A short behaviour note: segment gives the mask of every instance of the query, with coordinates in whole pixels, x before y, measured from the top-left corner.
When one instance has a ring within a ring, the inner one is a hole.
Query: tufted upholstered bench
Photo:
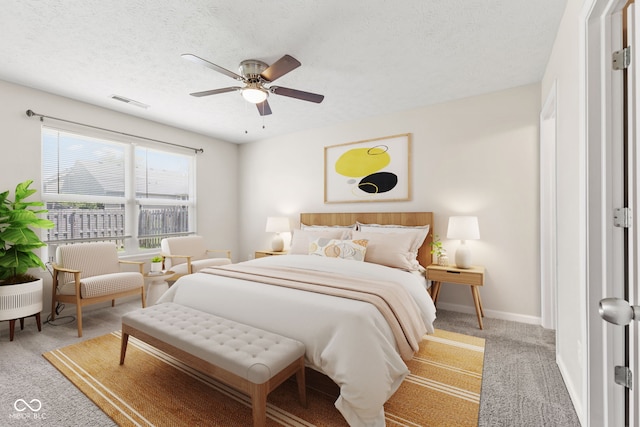
[[[124,364],[129,335],[133,336],[177,358],[192,367],[214,378],[247,394],[251,397],[254,426],[264,426],[266,422],[266,402],[268,393],[296,373],[299,398],[302,405],[306,406],[304,355],[305,351],[304,345],[298,341],[229,320],[175,303],[163,303],[125,314],[122,318],[122,336],[120,365]]]

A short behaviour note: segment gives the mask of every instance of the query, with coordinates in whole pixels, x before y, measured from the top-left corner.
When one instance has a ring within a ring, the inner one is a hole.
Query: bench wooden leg
[[[307,406],[306,391],[305,370],[304,355],[300,360],[299,365],[300,363],[300,369],[296,373],[296,379],[298,388],[299,400],[301,405],[306,408]]]
[[[126,352],[128,342],[129,334],[125,333],[122,334],[121,343],[121,350],[120,365],[123,365],[124,363]]]
[[[254,427],[262,427],[266,426],[266,408],[268,389],[268,383],[264,383],[262,384],[251,384],[250,391],[251,389],[251,395],[253,419],[253,423]]]

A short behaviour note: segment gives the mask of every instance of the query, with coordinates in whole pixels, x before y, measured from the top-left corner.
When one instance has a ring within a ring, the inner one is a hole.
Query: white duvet
[[[340,387],[340,395],[334,404],[351,426],[385,426],[383,404],[397,389],[409,371],[399,354],[392,332],[382,315],[373,305],[359,301],[202,273],[181,277],[160,299],[158,303],[171,301],[299,340],[305,344],[307,365],[326,374]],[[435,316],[435,308],[420,278],[406,272],[371,263],[302,255],[262,257],[248,262],[257,265],[275,265],[310,270],[328,271],[356,277],[392,281],[408,290],[418,304],[427,333],[432,333]]]

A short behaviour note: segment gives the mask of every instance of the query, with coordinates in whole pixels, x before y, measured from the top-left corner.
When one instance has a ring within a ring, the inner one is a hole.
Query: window
[[[187,155],[154,147],[96,138],[45,127],[42,131],[42,196],[48,210],[48,218],[55,223],[55,227],[47,232],[46,241],[55,249],[56,243],[95,240],[114,240],[126,253],[135,253],[141,250],[158,248],[163,237],[190,233],[193,229],[192,219],[195,208],[194,185],[193,181],[195,165],[194,155]]]

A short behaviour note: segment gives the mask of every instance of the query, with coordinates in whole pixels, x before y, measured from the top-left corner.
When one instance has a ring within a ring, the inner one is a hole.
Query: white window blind
[[[136,199],[163,199],[188,201],[190,197],[190,184],[191,180],[190,173],[193,156],[184,156],[173,153],[164,152],[144,147],[135,147],[135,167]]]
[[[43,142],[43,193],[49,195],[80,195],[125,198],[125,145],[86,137],[80,137],[76,135],[51,129],[44,128],[42,136]]]

